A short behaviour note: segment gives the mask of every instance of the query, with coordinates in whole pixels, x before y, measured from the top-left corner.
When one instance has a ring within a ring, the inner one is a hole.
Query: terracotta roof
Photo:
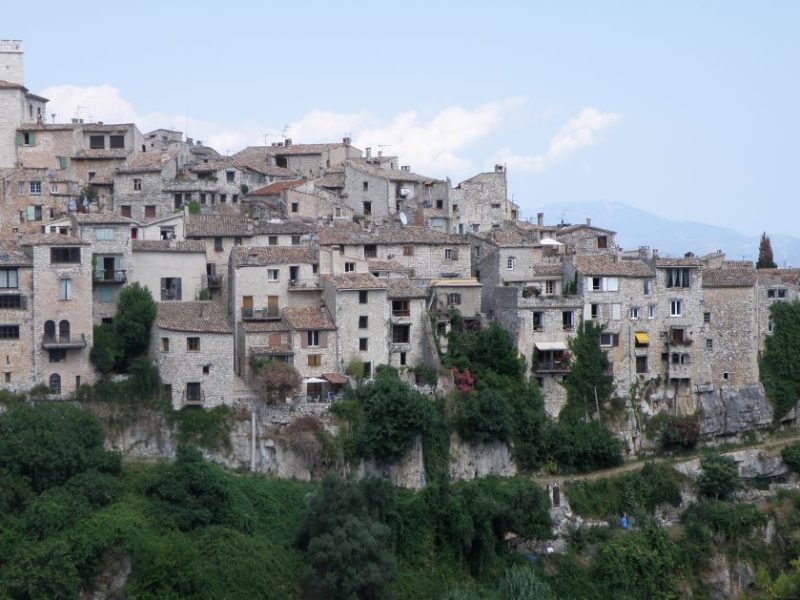
[[[190,214],[185,217],[184,225],[186,237],[242,237],[254,235],[254,228],[245,215],[229,214]]]
[[[170,240],[131,240],[132,251],[137,252],[166,252],[189,253],[201,253],[205,254],[206,249],[204,243],[199,240],[188,240],[184,241]]]
[[[268,345],[250,346],[249,349],[250,354],[255,356],[266,355],[290,355],[294,354],[293,350],[290,346],[283,344],[279,345],[273,346]]]
[[[482,287],[482,284],[475,278],[445,278],[430,280],[430,287]]]
[[[394,278],[386,280],[388,289],[387,296],[389,298],[423,298],[427,296],[426,290],[414,284],[407,279],[403,278]]]
[[[96,159],[124,159],[131,153],[125,149],[82,149],[75,153],[72,158],[77,159],[95,160]]]
[[[336,373],[323,373],[322,376],[332,384],[342,385],[348,383],[348,378],[342,374]]]
[[[129,173],[160,172],[164,166],[166,164],[177,155],[177,149],[172,149],[161,152],[148,152],[142,153],[129,160],[123,165],[117,168],[117,172],[122,174]]]
[[[720,268],[702,270],[702,284],[704,288],[745,288],[754,286],[757,278],[756,271],[753,267],[748,268],[744,267],[726,267]]]
[[[368,270],[371,272],[398,272],[403,273],[408,272],[412,269],[406,267],[396,260],[393,259],[389,260],[368,260]]]
[[[599,255],[579,255],[575,257],[575,265],[577,270],[584,275],[599,275],[630,277],[653,277],[654,273],[643,261],[639,260],[616,259],[608,255],[603,254]]]
[[[777,268],[773,269],[757,269],[757,278],[759,283],[774,282],[782,282],[795,285],[800,285],[800,269],[796,268]]]
[[[18,89],[27,92],[28,90],[26,87],[20,84],[11,82],[4,80],[0,79],[0,89]]]
[[[276,221],[266,220],[259,223],[255,228],[259,233],[276,235],[309,234],[313,232],[313,227],[301,221],[291,220],[286,220]]]
[[[389,169],[372,164],[361,158],[352,158],[343,162],[344,166],[349,166],[358,171],[363,172],[375,177],[384,178],[390,181],[407,182],[430,183],[441,182],[441,180],[400,169]]]
[[[206,163],[199,163],[191,165],[188,170],[197,173],[212,173],[223,170],[234,169],[240,170],[238,166],[230,159],[215,159],[217,160],[212,160]]]
[[[225,315],[217,305],[210,301],[184,301],[179,302],[157,302],[157,310],[156,325],[162,329],[189,332],[231,334],[232,329]]]
[[[307,308],[289,307],[282,310],[283,317],[293,330],[307,330],[311,329],[324,330],[334,330],[337,328],[328,313],[324,308]]]
[[[24,236],[21,238],[20,245],[27,246],[50,245],[67,245],[72,246],[76,245],[87,246],[91,244],[76,237],[54,233],[49,233],[45,234],[37,234]]]
[[[26,254],[20,250],[16,241],[14,240],[0,240],[0,265],[7,266],[32,266],[32,259]]]
[[[476,184],[483,183],[489,181],[493,181],[501,177],[499,176],[505,177],[505,172],[485,172],[477,174],[459,183],[456,187],[460,187],[462,184]]]
[[[485,232],[476,234],[476,237],[502,247],[515,247],[522,246],[529,247],[538,245],[536,231],[539,226],[525,226],[530,224],[512,221],[504,221],[498,227]]]
[[[267,246],[245,247],[238,246],[233,249],[233,260],[235,266],[261,266],[292,263],[318,263],[318,258],[317,252],[309,247],[301,246]]]
[[[304,144],[294,144],[287,146],[249,146],[234,155],[234,159],[263,159],[268,155],[274,156],[319,154],[332,149],[346,146],[340,142],[338,143]]]
[[[347,273],[339,275],[327,275],[323,276],[324,280],[329,283],[338,290],[387,289],[386,280],[382,280],[374,276],[370,273]]]
[[[277,181],[249,192],[247,196],[264,196],[279,195],[282,190],[294,188],[306,182],[302,179],[292,179],[294,180],[281,181]]]
[[[73,216],[78,224],[123,224],[127,225],[132,224],[136,224],[137,222],[130,218],[106,212],[101,212],[99,213],[74,213]]]
[[[238,159],[234,156],[231,161],[241,169],[245,169],[257,172],[272,177],[281,177],[289,179],[296,179],[296,174],[292,171],[285,168],[270,164],[264,160],[249,159],[245,158]]]
[[[559,226],[557,229],[557,234],[569,233],[583,229],[589,229],[593,230],[613,234],[617,233],[613,230],[607,229],[583,223],[584,224],[579,224]]]
[[[240,321],[239,326],[245,333],[264,333],[287,332],[290,328],[287,322],[281,319],[282,320],[252,321]]]
[[[697,257],[691,256],[693,257],[664,257],[656,259],[655,263],[657,268],[678,267],[702,267],[702,261]]]
[[[450,234],[419,226],[393,227],[381,226],[369,231],[353,223],[339,223],[333,226],[319,227],[317,231],[320,244],[327,245],[388,244],[394,245],[411,244],[459,245],[467,245],[469,242],[467,237],[454,234]]]
[[[562,269],[561,264],[534,264],[533,266],[534,274],[539,276],[552,275],[561,275]]]

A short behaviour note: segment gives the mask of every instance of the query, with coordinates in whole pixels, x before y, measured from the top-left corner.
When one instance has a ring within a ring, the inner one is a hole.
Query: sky
[[[340,1],[266,2],[52,2],[38,1],[35,16],[24,2],[3,5],[0,37],[24,40],[26,86],[52,100],[48,110],[61,122],[76,116],[107,122],[135,122],[143,132],[159,127],[177,128],[225,153],[290,137],[296,143],[336,141],[349,134],[357,146],[397,156],[417,172],[458,182],[501,163],[507,166],[510,193],[528,218],[551,203],[595,201],[622,202],[667,218],[713,223],[746,233],[795,234],[800,218],[800,1],[548,2],[356,2]],[[546,220],[582,220],[583,215],[546,215]]]

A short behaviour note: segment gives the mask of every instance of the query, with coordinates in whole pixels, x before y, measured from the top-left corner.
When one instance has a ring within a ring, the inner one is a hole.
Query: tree
[[[794,408],[800,398],[800,302],[795,301],[790,303],[784,302],[773,303],[770,308],[773,325],[773,333],[765,339],[765,349],[759,364],[759,374],[767,396],[774,406],[774,418],[776,422],[785,416],[787,412]]]
[[[459,434],[463,440],[483,443],[497,441],[505,442],[511,437],[512,429],[512,414],[509,402],[505,394],[499,389],[484,389],[478,392],[460,393],[457,402],[454,417],[454,423]]]
[[[695,483],[695,489],[699,495],[718,500],[728,500],[732,498],[735,492],[743,487],[736,462],[730,457],[711,452],[700,460],[701,472]]]
[[[757,269],[772,268],[778,267],[774,261],[770,238],[767,236],[766,232],[763,232],[760,240],[758,260],[756,266]]]
[[[509,600],[555,600],[555,596],[547,584],[541,580],[531,568],[517,565],[507,570],[501,581],[498,590],[502,598]]]
[[[113,325],[106,323],[94,327],[93,340],[93,344],[90,353],[90,360],[101,374],[107,374],[115,370],[118,366],[124,362],[124,350],[122,347],[120,339],[116,334]]]
[[[140,286],[138,282],[124,287],[120,294],[117,310],[117,314],[113,322],[115,332],[120,339],[125,356],[126,364],[130,363],[136,357],[147,352],[149,347],[150,333],[150,327],[157,314],[157,308],[149,288]]]
[[[290,396],[296,392],[300,387],[302,383],[302,378],[298,371],[291,365],[284,361],[272,359],[265,362],[258,368],[257,377],[261,380],[260,391],[261,399],[270,404],[276,404],[280,402],[285,402],[286,397]]]
[[[601,325],[584,320],[578,328],[577,336],[569,342],[573,358],[570,370],[565,379],[565,386],[567,390],[567,401],[559,417],[563,419],[574,420],[593,414],[597,405],[601,405],[609,399],[613,391],[613,378],[607,374],[609,366],[607,355],[600,346]]]

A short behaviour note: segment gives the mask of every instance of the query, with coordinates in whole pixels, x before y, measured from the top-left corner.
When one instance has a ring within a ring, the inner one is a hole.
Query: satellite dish
[[[408,221],[406,214],[401,212],[399,215],[399,219],[402,225],[405,226],[407,225]]]

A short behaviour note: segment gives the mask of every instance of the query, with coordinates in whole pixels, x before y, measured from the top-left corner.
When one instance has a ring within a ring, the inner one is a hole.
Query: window
[[[643,282],[643,292],[645,296],[650,296],[652,292],[652,280],[650,279],[644,279]]]
[[[364,329],[368,328],[368,316],[359,316],[359,327],[360,329]]]
[[[60,287],[59,300],[71,300],[71,279],[60,279],[59,282]]]
[[[206,204],[206,193],[199,193],[199,200],[200,204]]]
[[[392,342],[396,344],[406,343],[410,343],[410,325],[393,325],[392,330]]]
[[[18,181],[17,191],[17,195],[21,196],[26,194],[26,186],[24,181],[20,181],[19,183]]]
[[[786,289],[778,289],[777,292],[777,296],[779,299],[783,299],[786,298]]]
[[[148,205],[146,206],[145,207],[145,215],[144,213],[145,218],[155,218],[156,216],[156,206],[154,205]]]
[[[568,331],[574,328],[574,311],[562,311],[562,329]]]
[[[309,367],[317,367],[321,366],[321,362],[322,354],[309,354],[307,357],[307,363]]]
[[[594,291],[601,291],[602,289],[602,278],[600,277],[593,277],[592,279],[591,290]]]
[[[48,386],[54,394],[61,394],[61,379],[59,374],[54,374],[50,375],[48,382]]]
[[[123,149],[125,146],[125,139],[124,135],[109,135],[109,147],[112,149]]]
[[[308,330],[307,333],[307,345],[310,347],[318,347],[320,344],[320,331],[316,330]]]
[[[713,349],[713,339],[709,338],[710,339],[706,339],[706,348],[710,350]]]
[[[366,201],[364,202],[363,203],[363,214],[368,216],[372,214],[372,203],[367,201]]]
[[[227,194],[220,194],[220,203],[226,203],[227,198]]]
[[[516,258],[512,256],[511,256],[507,258],[507,261],[506,266],[507,270],[512,271],[515,269],[516,262]]]
[[[438,210],[442,210],[443,209],[443,205],[444,203],[442,199],[437,199],[436,202],[436,207]]]
[[[129,218],[131,218],[132,213],[130,205],[121,205],[120,208],[120,212],[121,216]]]
[[[459,256],[458,251],[458,249],[446,248],[445,251],[445,259],[448,260],[457,260]]]
[[[59,188],[58,184],[54,184],[56,183],[50,185],[50,193],[53,194],[58,194],[59,192]]]
[[[407,363],[407,353],[405,352],[400,352],[399,355],[400,366],[405,366]]]
[[[457,306],[461,304],[461,293],[447,293],[447,302],[448,306]]]
[[[223,250],[223,241],[222,237],[215,237],[214,240],[214,251],[217,252],[222,252]]]
[[[89,182],[90,181],[91,181],[95,178],[96,174],[97,173],[93,171],[89,171],[87,174]]]
[[[359,338],[359,350],[362,351],[368,351],[368,338]]]
[[[99,228],[95,230],[95,236],[97,241],[113,241],[113,229],[109,228]]]
[[[8,289],[9,288],[18,288],[18,269],[0,269],[0,288]]]
[[[636,374],[646,374],[648,371],[648,356],[636,356]]]
[[[298,202],[295,202],[291,203],[291,212],[294,213],[300,212],[299,211],[299,204]]]
[[[619,347],[619,334],[603,332],[600,335],[600,347]]]
[[[631,307],[630,310],[630,318],[633,320],[639,319],[639,307]]]
[[[690,269],[686,268],[668,268],[666,271],[666,288],[686,288],[690,287]]]
[[[654,319],[656,315],[656,305],[649,305],[648,308],[648,319]]]
[[[235,171],[226,171],[226,179],[227,183],[235,183]]]
[[[374,244],[365,244],[364,247],[364,255],[365,259],[377,258],[377,246]]]
[[[35,136],[36,135],[30,132],[23,132],[22,137],[22,144],[26,146],[29,146],[34,145]]]
[[[301,236],[299,235],[292,235],[291,238],[291,244],[295,246],[297,246],[301,244]]]
[[[545,287],[544,291],[546,295],[553,295],[555,292],[555,280],[546,280],[545,283]]]
[[[371,361],[365,361],[363,364],[363,377],[368,378],[372,375]]]
[[[90,135],[89,141],[90,149],[105,149],[105,137],[102,135]]]
[[[409,304],[408,300],[392,300],[392,312],[393,316],[398,317],[406,317],[410,316],[410,311]]]
[[[773,320],[771,316],[768,319],[768,331],[771,332],[773,331]]]
[[[9,295],[3,294],[5,295],[0,295],[0,309],[13,309],[26,308],[27,306],[23,299],[24,297],[19,294]]]
[[[187,382],[186,387],[186,402],[194,403],[198,403],[202,402],[202,390],[200,382]]]
[[[412,245],[404,245],[403,248],[403,255],[409,257],[414,255],[414,246]]]
[[[362,191],[368,191],[369,187],[369,182],[367,181],[363,181],[362,184]]]
[[[242,244],[242,238],[238,236],[234,238],[234,245],[237,246],[241,246]]]
[[[711,313],[709,312],[705,312],[704,311],[703,316],[704,323],[710,323],[711,321]]]
[[[137,192],[141,192],[142,190],[142,180],[139,178],[134,178],[133,181],[133,191]]]
[[[42,184],[40,180],[29,181],[29,189],[30,195],[36,196],[41,195],[42,191]]]
[[[107,285],[98,286],[99,301],[102,303],[109,303],[113,302],[113,290],[111,286]]]
[[[5,383],[11,383],[11,372],[6,372],[5,371],[4,376]]]
[[[170,341],[168,337],[162,337],[161,340],[161,351],[164,352],[169,352],[169,341]]]
[[[729,378],[729,372],[723,372],[722,376],[723,380],[728,380]]]
[[[279,279],[279,269],[268,269],[267,272],[267,280],[270,281],[278,281]]]
[[[195,352],[200,350],[200,337],[187,337],[187,351]]]
[[[608,247],[608,237],[604,235],[601,235],[597,237],[597,248],[600,249],[607,249]]]
[[[355,262],[345,262],[344,269],[346,273],[349,272],[355,272]]]
[[[161,301],[177,300],[181,300],[181,278],[171,277],[161,278]]]
[[[682,316],[682,300],[672,300],[670,303],[670,317],[678,317]]]
[[[62,170],[67,168],[67,157],[65,156],[57,156],[58,169]]]
[[[202,370],[203,374],[206,375],[210,374],[210,365],[203,365]]]
[[[533,327],[534,331],[544,331],[544,312],[540,311],[534,311],[532,317],[533,315]]]
[[[600,305],[595,303],[590,305],[590,319],[595,320],[599,319],[600,307]]]
[[[66,360],[66,349],[53,349],[49,351],[49,355],[48,359],[50,363],[55,363],[62,362]]]
[[[268,243],[271,247],[272,246],[278,245],[278,236],[274,235],[271,236],[268,236]]]
[[[360,290],[359,293],[359,303],[362,304],[367,304],[368,302],[368,292],[365,290]]]
[[[19,325],[0,325],[0,339],[19,339]]]
[[[457,204],[453,204],[452,207],[452,211],[454,212],[458,212],[458,206]]]

